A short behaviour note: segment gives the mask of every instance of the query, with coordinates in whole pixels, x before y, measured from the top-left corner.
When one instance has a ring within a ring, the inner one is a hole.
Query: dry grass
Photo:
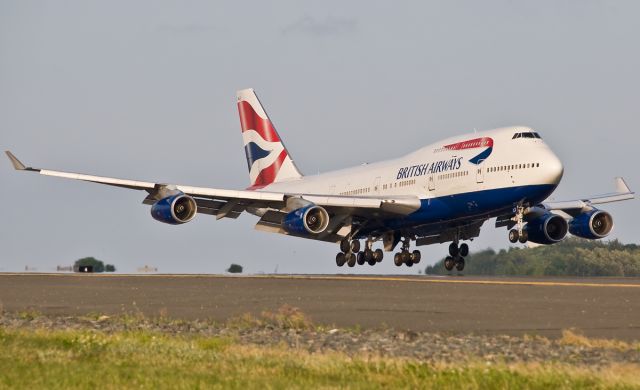
[[[576,329],[568,329],[562,331],[562,336],[558,341],[559,344],[564,345],[580,346],[581,347],[591,348],[614,349],[622,351],[636,350],[640,351],[640,343],[633,343],[631,344],[620,340],[610,339],[589,338],[581,334]]]
[[[226,322],[228,327],[236,329],[242,329],[261,328],[268,327],[280,329],[309,330],[314,328],[313,323],[308,316],[303,313],[300,309],[288,305],[284,305],[276,311],[263,311],[259,317],[254,316],[248,313],[241,316],[232,318]]]

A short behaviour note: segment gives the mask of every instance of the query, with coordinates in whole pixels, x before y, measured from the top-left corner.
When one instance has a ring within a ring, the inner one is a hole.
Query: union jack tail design
[[[259,189],[273,183],[289,180],[300,179],[302,175],[295,165],[263,107],[257,97],[253,89],[245,89],[237,92],[237,97],[243,140],[250,177],[251,185],[248,189]]]

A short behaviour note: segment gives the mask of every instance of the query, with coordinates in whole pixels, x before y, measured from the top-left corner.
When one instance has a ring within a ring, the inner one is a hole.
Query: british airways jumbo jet
[[[142,203],[151,205],[151,217],[161,222],[175,225],[189,222],[199,213],[214,215],[218,218],[236,218],[244,211],[260,217],[256,229],[339,244],[340,251],[336,257],[336,265],[375,264],[383,259],[383,249],[372,249],[380,240],[385,251],[392,252],[400,243],[400,249],[394,256],[395,265],[411,266],[421,261],[420,250],[409,251],[411,242],[415,241],[416,246],[451,242],[445,264],[446,270],[463,270],[470,247],[461,241],[474,240],[486,220],[496,218],[496,227],[507,227],[510,242],[549,244],[560,242],[569,234],[588,239],[605,238],[613,229],[613,217],[608,213],[595,207],[600,204],[635,198],[622,178],[616,178],[616,192],[591,198],[560,202],[544,202],[558,185],[563,175],[563,165],[537,132],[527,127],[508,127],[449,138],[424,147],[399,158],[312,176],[302,176],[253,90],[245,89],[236,94],[251,186],[244,190],[206,188],[111,178],[27,167],[7,150],[7,154],[16,170],[37,172],[43,175],[86,181],[144,191],[148,194]]]

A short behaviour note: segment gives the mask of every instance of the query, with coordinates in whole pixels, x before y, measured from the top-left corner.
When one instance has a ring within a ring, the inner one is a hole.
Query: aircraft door
[[[428,179],[428,190],[430,191],[434,191],[435,189],[435,184],[434,175],[430,175]]]
[[[380,193],[380,187],[381,177],[376,177],[374,181],[373,189],[373,193],[377,195],[381,194]]]
[[[484,168],[482,166],[478,166],[476,169],[476,179],[477,183],[483,183],[484,181],[484,171],[483,173]]]

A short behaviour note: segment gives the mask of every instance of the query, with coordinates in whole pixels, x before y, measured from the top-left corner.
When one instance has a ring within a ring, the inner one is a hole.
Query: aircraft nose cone
[[[549,184],[553,184],[557,185],[561,180],[564,172],[564,168],[562,162],[555,154],[551,153],[543,162],[544,166],[544,173],[547,180]]]

